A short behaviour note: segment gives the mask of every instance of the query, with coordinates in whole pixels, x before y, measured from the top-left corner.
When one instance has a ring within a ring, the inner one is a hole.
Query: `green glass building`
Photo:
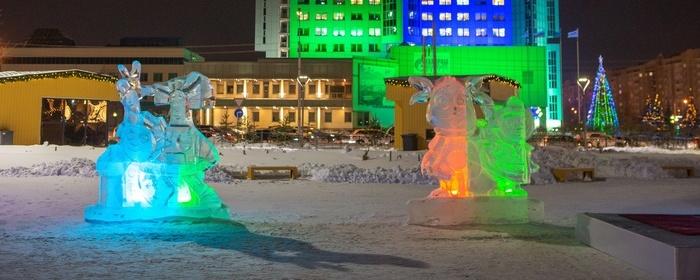
[[[546,114],[540,125],[552,128],[560,126],[562,117],[561,96],[561,57],[558,0],[289,0],[262,0],[261,6],[269,8],[280,6],[279,37],[267,36],[279,41],[279,51],[264,49],[268,53],[278,53],[287,58],[348,58],[353,60],[353,107],[356,125],[360,126],[371,117],[379,119],[383,126],[393,125],[393,103],[385,98],[384,78],[417,75],[432,75],[432,54],[427,55],[428,69],[423,69],[423,44],[430,53],[436,45],[438,75],[464,75],[497,74],[518,81],[522,86],[521,91],[527,106],[539,107]],[[256,34],[256,49],[258,49],[258,39]],[[273,14],[268,11],[262,14]]]
[[[292,0],[289,4],[290,17],[289,22],[289,50],[288,57],[293,58],[349,58],[359,56],[386,57],[390,48],[402,42],[402,29],[400,25],[402,20],[401,5],[402,0]]]

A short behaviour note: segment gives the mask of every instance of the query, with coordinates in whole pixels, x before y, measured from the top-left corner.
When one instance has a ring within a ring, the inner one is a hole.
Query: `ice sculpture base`
[[[408,224],[416,225],[435,226],[445,226],[475,224],[522,224],[532,222],[543,222],[543,206],[542,202],[524,197],[470,197],[466,198],[428,198],[408,201],[408,209],[409,215]]]
[[[85,210],[85,220],[88,222],[129,222],[159,220],[191,220],[195,219],[208,220],[230,220],[229,208],[222,204],[221,207],[215,208],[209,207],[205,208],[201,207],[182,207],[152,208],[132,207],[116,208],[104,207],[97,205],[88,206]]]

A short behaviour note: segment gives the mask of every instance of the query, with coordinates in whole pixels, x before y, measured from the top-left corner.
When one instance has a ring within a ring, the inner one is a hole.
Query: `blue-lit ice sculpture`
[[[96,204],[89,206],[85,209],[85,220],[91,222],[108,222],[190,218],[199,219],[230,219],[228,209],[222,202],[214,190],[204,182],[204,172],[219,162],[219,155],[216,147],[193,125],[190,109],[197,109],[209,107],[213,104],[210,84],[207,77],[196,72],[161,83],[145,86],[140,85],[141,64],[137,61],[133,61],[131,72],[123,65],[117,66],[121,77],[116,84],[124,109],[124,118],[117,130],[118,143],[109,146],[97,161],[97,170],[100,177],[99,196]],[[148,112],[140,112],[140,100],[147,96],[153,96],[155,105],[169,105],[169,122]]]

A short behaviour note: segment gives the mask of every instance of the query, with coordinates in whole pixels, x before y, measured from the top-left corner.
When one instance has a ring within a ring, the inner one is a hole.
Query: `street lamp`
[[[297,119],[298,129],[298,140],[302,148],[303,146],[303,126],[302,128],[303,122],[303,110],[302,97],[304,94],[306,84],[309,82],[310,78],[306,75],[299,75],[297,78],[297,82],[300,86],[300,90],[298,96],[298,109],[297,111],[298,115]]]
[[[585,124],[582,124],[581,119],[581,107],[582,105],[581,100],[583,95],[585,95],[585,92],[587,88],[590,84],[590,80],[586,77],[579,77],[577,80],[577,84],[580,90],[579,89],[577,98],[578,108],[577,113],[578,119],[578,123],[579,125],[583,125],[584,133],[583,138],[585,142]]]

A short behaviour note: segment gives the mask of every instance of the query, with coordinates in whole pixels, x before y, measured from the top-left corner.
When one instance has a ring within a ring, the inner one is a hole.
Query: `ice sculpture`
[[[429,144],[429,148],[421,162],[421,171],[439,179],[439,188],[430,193],[430,198],[461,198],[475,196],[505,196],[524,197],[528,195],[521,185],[530,182],[529,173],[537,166],[529,160],[532,148],[526,141],[533,131],[533,120],[519,97],[513,95],[502,105],[493,102],[485,86],[485,76],[479,76],[472,79],[465,84],[454,77],[443,77],[434,84],[429,80],[421,77],[411,77],[409,83],[420,90],[411,97],[411,104],[428,102],[426,118],[435,130],[435,136]],[[475,105],[479,106],[484,119],[477,119]]]
[[[163,219],[196,218],[229,219],[228,210],[213,189],[204,182],[204,172],[219,161],[218,152],[215,146],[202,135],[193,125],[190,109],[202,108],[210,105],[211,91],[208,78],[196,72],[161,83],[143,87],[140,83],[141,66],[138,61],[134,61],[130,72],[123,64],[117,67],[122,78],[115,83],[124,107],[124,119],[117,129],[118,143],[109,146],[97,161],[97,170],[100,176],[99,196],[97,203],[86,208],[85,213],[85,220],[106,222]],[[148,112],[140,112],[140,100],[146,96],[153,96],[156,105],[170,105],[168,124],[162,117],[157,117]]]

